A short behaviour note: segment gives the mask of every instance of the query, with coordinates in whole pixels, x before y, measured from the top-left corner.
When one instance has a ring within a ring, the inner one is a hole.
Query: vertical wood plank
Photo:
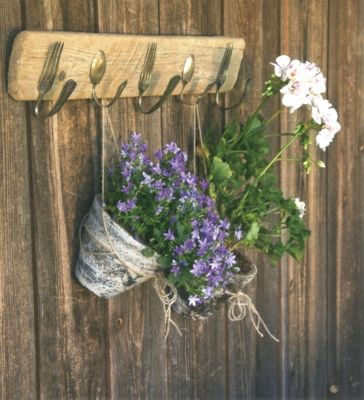
[[[306,202],[307,210],[306,222],[312,233],[307,243],[304,261],[299,265],[291,259],[285,258],[282,264],[281,275],[282,301],[282,394],[284,398],[324,398],[326,394],[327,376],[325,367],[327,358],[326,302],[327,298],[326,288],[327,276],[326,245],[326,182],[325,171],[314,168],[309,176],[305,176],[300,170],[301,166],[292,165],[292,162],[283,162],[281,170],[281,179],[287,195],[301,198]],[[281,38],[282,54],[287,54],[292,58],[298,58],[303,61],[307,59],[317,63],[327,75],[327,23],[328,1],[313,1],[298,2],[281,1]],[[282,131],[289,132],[299,120],[306,116],[301,112],[290,116],[286,110],[282,119]],[[314,159],[325,159],[325,154],[313,145]],[[285,155],[290,158],[299,151],[299,146],[293,146]]]
[[[183,338],[172,330],[168,342],[168,393],[170,399],[204,399],[226,399],[226,352],[225,311],[223,307],[206,321],[202,322],[188,320],[174,314],[173,318],[182,330]],[[190,0],[180,1],[160,0],[160,34],[213,35],[221,34],[221,8],[222,4],[220,0],[195,2]],[[192,161],[193,147],[193,106],[183,106],[174,99],[170,99],[162,110],[162,118],[163,142],[175,141],[188,153]],[[212,107],[212,103],[206,99],[199,107],[203,129],[214,128],[218,134],[221,128],[222,116],[219,110]],[[202,62],[197,58],[195,62]]]
[[[35,344],[36,326],[34,318],[32,237],[31,224],[28,149],[26,113],[25,104],[13,101],[7,94],[6,87],[7,65],[11,44],[16,32],[22,28],[21,10],[19,2],[9,1],[3,1],[0,5],[0,52],[2,61],[0,65],[0,116],[0,219],[1,223],[0,238],[0,399],[36,398],[37,394],[36,366],[36,349]]]
[[[330,217],[328,225],[328,268],[330,272],[328,283],[329,297],[328,310],[329,360],[328,358],[329,390],[331,398],[359,399],[364,396],[363,382],[359,371],[363,368],[363,314],[360,304],[363,300],[363,243],[362,216],[358,218],[363,206],[363,198],[359,196],[363,185],[363,180],[361,167],[363,162],[363,143],[364,135],[362,114],[363,110],[363,73],[364,59],[363,55],[364,29],[363,25],[364,9],[362,2],[351,0],[343,3],[338,1],[330,2],[329,15],[329,89],[330,97],[338,109],[342,128],[328,153],[328,213]]]
[[[261,100],[261,92],[265,82],[272,73],[270,64],[279,53],[279,1],[272,2],[267,8],[263,2],[253,2],[241,0],[224,0],[224,34],[245,38],[247,44],[243,64],[243,79],[252,78],[252,90],[248,98],[242,106],[226,114],[226,124],[235,118],[244,121],[247,114],[253,112]],[[274,398],[278,397],[279,377],[280,346],[268,338],[260,339],[249,322],[246,320],[240,323],[229,323],[229,385],[231,398]],[[256,279],[247,290],[270,329],[278,335],[279,324],[278,287],[278,268],[271,268],[264,256],[249,254],[254,260],[258,267],[258,274]],[[271,102],[265,110],[267,119],[277,108],[277,102]],[[230,95],[227,99],[227,104],[233,103],[238,96],[238,86],[236,95]],[[272,140],[271,147],[277,149],[277,140]],[[278,131],[278,122],[271,125],[273,130]]]
[[[144,284],[110,300],[110,349],[111,399],[131,399],[150,398],[163,399],[167,398],[166,344],[164,340],[164,315],[161,302],[157,297],[150,281]],[[105,32],[139,34],[159,34],[158,0],[124,1],[112,1],[98,0],[98,28],[100,32]],[[132,131],[142,132],[143,138],[148,142],[151,153],[161,147],[161,118],[159,110],[152,114],[145,116],[135,111],[133,99],[121,99],[110,109],[110,117],[118,141],[126,140]],[[102,127],[106,143],[106,160],[110,159],[115,150],[110,127],[106,113],[102,114]],[[155,102],[154,98],[146,100],[151,104]]]
[[[39,397],[46,399],[77,398],[107,398],[107,303],[97,298],[72,279],[72,271],[78,252],[78,225],[91,204],[96,176],[94,162],[96,145],[95,140],[95,119],[87,101],[76,101],[67,103],[58,115],[50,119],[42,120],[31,116],[31,149],[32,187],[36,274],[39,374]],[[94,9],[88,1],[58,2],[49,2],[45,0],[40,2],[29,1],[23,2],[26,29],[79,30],[94,31]]]

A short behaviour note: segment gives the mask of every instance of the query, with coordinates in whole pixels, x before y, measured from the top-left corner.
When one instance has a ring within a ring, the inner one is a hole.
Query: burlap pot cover
[[[187,301],[178,295],[176,301],[172,307],[174,311],[181,315],[195,319],[205,319],[212,315],[220,303],[226,302],[229,297],[222,289],[221,292],[216,294],[213,301],[207,305],[202,305],[193,308],[189,306]],[[238,263],[241,272],[236,275],[228,286],[229,291],[234,293],[238,292],[253,280],[257,273],[257,267],[252,261],[240,253],[237,253]]]
[[[137,241],[126,231],[119,225],[111,219],[110,215],[103,210],[101,196],[97,195],[94,200],[90,211],[83,221],[80,228],[80,250],[78,259],[75,270],[75,274],[80,283],[99,297],[108,298],[115,296],[153,277],[159,266],[157,259],[157,255],[150,257],[146,257],[141,253],[146,246]]]

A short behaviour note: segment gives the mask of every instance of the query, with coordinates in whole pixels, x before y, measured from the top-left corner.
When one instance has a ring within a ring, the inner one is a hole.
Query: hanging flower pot
[[[236,256],[224,245],[229,231],[229,222],[220,219],[216,211],[215,203],[207,194],[207,185],[187,170],[187,155],[180,150],[174,142],[156,153],[157,162],[152,162],[146,155],[147,147],[141,140],[140,135],[133,134],[129,142],[121,146],[119,159],[110,167],[108,177],[108,188],[103,206],[100,196],[96,196],[90,212],[82,223],[80,234],[81,238],[80,253],[76,268],[76,276],[83,285],[99,296],[106,298],[116,295],[152,277],[157,277],[159,281],[155,286],[161,299],[168,300],[162,292],[164,287],[172,291],[173,304],[178,294],[187,301],[189,307],[206,306],[213,305],[222,295],[228,284],[232,282],[240,270],[236,265]]]
[[[159,266],[156,254],[149,257],[142,255],[146,247],[135,239],[124,229],[120,225],[113,221],[109,214],[104,210],[102,205],[101,196],[97,195],[94,199],[91,209],[83,221],[80,228],[80,251],[78,260],[76,265],[75,274],[81,284],[100,297],[107,298],[117,295],[149,279],[155,275],[155,272]]]

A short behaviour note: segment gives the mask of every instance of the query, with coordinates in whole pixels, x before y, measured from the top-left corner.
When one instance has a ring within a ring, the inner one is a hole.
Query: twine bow
[[[250,318],[255,329],[260,336],[264,338],[264,334],[261,332],[260,325],[262,325],[265,330],[271,338],[277,342],[279,341],[269,330],[267,326],[257,310],[250,297],[246,294],[240,291],[234,293],[228,292],[230,295],[229,302],[230,304],[228,312],[228,317],[230,321],[239,321],[244,319],[249,311]]]

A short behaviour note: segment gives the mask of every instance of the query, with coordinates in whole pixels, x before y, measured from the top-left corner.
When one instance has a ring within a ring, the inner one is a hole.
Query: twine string
[[[262,318],[256,308],[250,297],[246,294],[240,291],[239,291],[235,293],[227,292],[230,296],[229,301],[230,305],[228,311],[228,317],[230,321],[234,322],[239,321],[244,319],[248,312],[253,325],[258,334],[262,337],[265,335],[262,333],[260,325],[261,325],[267,333],[274,341],[279,342],[279,341],[270,331]]]

